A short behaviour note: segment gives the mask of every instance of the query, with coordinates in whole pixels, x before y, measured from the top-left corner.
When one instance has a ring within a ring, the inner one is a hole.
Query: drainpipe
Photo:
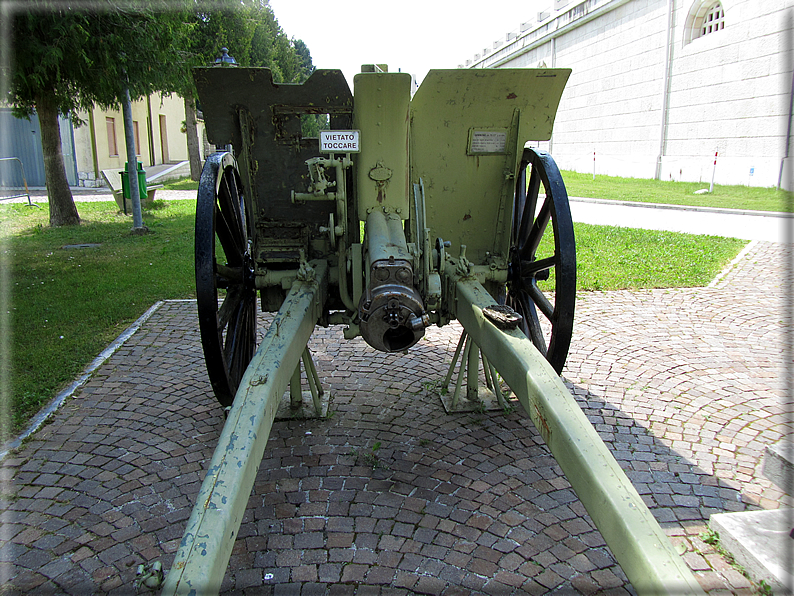
[[[781,162],[777,187],[778,191],[781,189],[783,174],[786,160],[790,157],[789,151],[791,142],[792,122],[792,118],[794,115],[794,71],[792,74],[792,84],[790,92],[788,117],[787,128],[787,132],[785,138],[785,143],[784,156]]]
[[[664,73],[663,79],[662,98],[659,152],[657,158],[655,174],[654,178],[658,180],[661,178],[662,159],[665,154],[667,137],[668,109],[670,88],[672,52],[673,8],[674,0],[668,0],[667,14],[668,14],[665,46]]]

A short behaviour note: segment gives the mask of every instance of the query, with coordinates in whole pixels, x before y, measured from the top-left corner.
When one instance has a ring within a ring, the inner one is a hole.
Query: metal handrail
[[[27,196],[29,206],[35,206],[32,202],[30,196],[24,171],[24,167],[22,161],[17,157],[9,157],[5,158],[0,158],[0,162],[7,161],[16,161],[19,163],[23,182],[25,190],[25,192],[21,194],[0,197],[0,201],[5,200]]]

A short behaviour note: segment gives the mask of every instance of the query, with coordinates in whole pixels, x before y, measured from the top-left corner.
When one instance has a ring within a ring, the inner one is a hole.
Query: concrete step
[[[794,510],[790,509],[715,514],[710,517],[709,527],[720,535],[720,545],[733,555],[737,563],[743,566],[753,580],[757,582],[765,580],[776,594],[791,594],[794,589],[794,577],[791,570],[794,559]],[[784,440],[766,447],[763,468],[763,474],[788,494],[794,494],[794,443]]]
[[[775,594],[791,594],[794,583],[791,563],[794,550],[794,539],[792,535],[794,524],[794,510],[790,509],[771,510],[718,514],[711,515],[708,526],[719,534],[720,545],[734,556],[737,563],[744,567],[753,581],[758,582],[764,580],[769,584]]]
[[[147,182],[161,184],[173,180],[184,178],[190,176],[190,169],[188,160],[183,162],[168,164],[162,164],[145,168],[147,175]]]

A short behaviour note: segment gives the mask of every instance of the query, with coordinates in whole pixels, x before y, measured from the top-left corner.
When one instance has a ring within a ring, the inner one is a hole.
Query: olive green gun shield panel
[[[358,218],[362,221],[367,220],[367,213],[374,208],[383,208],[399,214],[403,220],[408,218],[408,193],[409,183],[408,154],[409,112],[411,77],[408,73],[361,73],[354,76],[354,89],[355,107],[353,125],[361,134],[361,151],[356,160],[356,174],[358,205]]]
[[[516,171],[525,142],[550,140],[557,108],[571,69],[518,69],[458,70],[430,70],[414,97],[411,106],[411,178],[414,183],[423,180],[426,199],[426,219],[432,238],[440,237],[454,246],[467,245],[467,258],[475,264],[487,264],[487,254],[507,256]]]

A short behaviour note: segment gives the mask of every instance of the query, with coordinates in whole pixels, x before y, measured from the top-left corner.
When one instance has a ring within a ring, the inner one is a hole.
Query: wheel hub
[[[529,266],[536,260],[534,257],[528,260],[521,260],[517,247],[511,247],[508,264],[507,279],[508,292],[512,294],[525,289],[530,285],[534,285],[538,281],[544,281],[549,279],[550,275],[550,269],[545,269],[529,273],[525,273],[532,268]]]

